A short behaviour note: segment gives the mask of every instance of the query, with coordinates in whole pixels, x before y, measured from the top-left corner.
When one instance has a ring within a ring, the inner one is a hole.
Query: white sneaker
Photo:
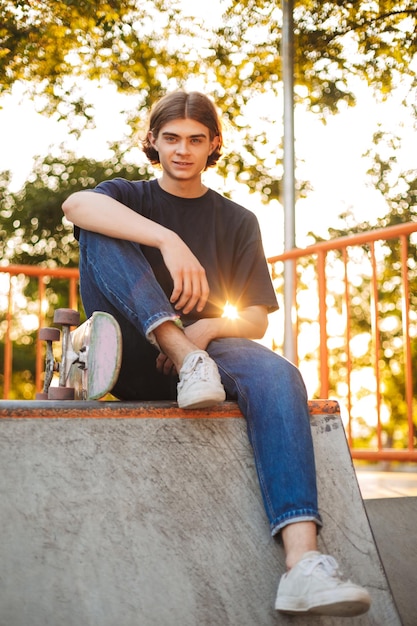
[[[336,560],[331,556],[323,555],[319,552],[312,551],[306,553],[302,559],[288,572],[282,576],[279,584],[275,607],[279,611],[292,614],[306,613],[336,616],[353,616],[367,612],[372,601],[367,590],[349,581],[344,581],[339,578],[340,574]]]
[[[177,401],[180,408],[188,409],[209,407],[224,401],[226,396],[224,388],[223,388],[217,366],[205,351],[201,350],[196,350],[187,355],[179,373],[179,382],[177,386]]]

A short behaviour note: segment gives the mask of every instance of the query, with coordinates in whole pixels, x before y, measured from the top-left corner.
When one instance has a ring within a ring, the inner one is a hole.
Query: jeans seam
[[[321,517],[319,513],[313,509],[299,509],[299,510],[288,513],[283,514],[274,519],[270,526],[272,536],[274,536],[280,532],[284,527],[292,523],[297,522],[311,521],[316,523],[317,527],[321,527],[323,525]]]

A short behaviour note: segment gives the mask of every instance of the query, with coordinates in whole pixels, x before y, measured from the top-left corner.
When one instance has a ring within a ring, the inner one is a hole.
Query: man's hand
[[[167,268],[173,280],[174,285],[170,300],[176,310],[180,310],[185,314],[190,313],[195,306],[198,313],[203,310],[209,295],[209,287],[205,270],[195,256],[184,242],[176,235],[173,232],[167,243],[161,246],[160,250]]]
[[[83,191],[72,194],[64,203],[63,209],[68,220],[86,230],[90,230],[107,236],[134,242],[159,249],[173,281],[174,285],[170,300],[176,310],[181,310],[187,315],[195,306],[199,313],[203,310],[209,296],[209,287],[205,271],[196,257],[178,235],[169,229],[137,213],[128,207],[110,197],[91,191]],[[113,219],[117,213],[118,219]]]
[[[165,375],[174,375],[177,373],[174,365],[170,358],[165,355],[162,351],[158,356],[156,360],[156,367],[157,371]]]

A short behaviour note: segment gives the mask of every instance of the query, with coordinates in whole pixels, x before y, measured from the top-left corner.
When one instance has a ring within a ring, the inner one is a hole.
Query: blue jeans
[[[291,522],[313,521],[320,527],[321,520],[318,510],[314,456],[305,385],[297,368],[288,361],[262,345],[246,339],[228,338],[211,341],[206,350],[217,364],[228,399],[237,401],[247,423],[248,435],[252,446],[264,504],[273,536]],[[167,320],[175,320],[177,315],[157,282],[139,244],[110,238],[86,231],[80,231],[80,274],[81,294],[85,311],[88,316],[95,310],[107,311],[115,316],[121,327],[123,339],[123,356],[121,372],[113,393],[123,400],[175,400],[177,378],[158,373],[155,366],[158,350],[149,340],[155,327]]]

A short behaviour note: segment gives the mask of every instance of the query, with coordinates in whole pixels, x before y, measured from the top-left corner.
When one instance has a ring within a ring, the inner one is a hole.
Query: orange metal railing
[[[3,392],[3,396],[6,400],[10,396],[12,375],[13,353],[12,331],[14,319],[13,303],[14,301],[14,286],[13,277],[33,277],[37,279],[38,290],[38,328],[44,327],[45,318],[44,311],[42,304],[45,300],[45,281],[51,278],[58,278],[68,281],[68,306],[78,310],[79,306],[78,293],[78,269],[74,268],[40,268],[35,266],[19,265],[11,265],[9,266],[0,266],[0,272],[8,275],[6,322],[4,337],[4,356],[3,373],[4,377]],[[35,381],[36,389],[40,390],[42,386],[41,378],[43,371],[43,347],[38,338],[37,340],[35,375]]]
[[[278,269],[287,261],[291,261],[294,267],[296,290],[300,295],[303,275],[307,263],[313,265],[316,278],[315,283],[308,286],[311,299],[316,298],[318,311],[315,325],[318,329],[317,347],[315,358],[317,362],[318,378],[316,397],[325,398],[330,396],[339,401],[346,414],[346,430],[353,457],[357,459],[376,460],[417,461],[417,450],[414,442],[416,426],[413,419],[413,410],[417,413],[417,403],[413,393],[413,368],[411,350],[411,331],[417,335],[416,321],[411,321],[409,283],[409,241],[412,233],[417,232],[417,223],[413,222],[319,243],[304,249],[294,249],[269,259],[270,264]],[[395,240],[400,252],[400,267],[397,281],[401,290],[402,318],[403,365],[405,382],[404,397],[406,407],[406,445],[388,447],[384,441],[383,406],[381,398],[380,346],[380,313],[378,268],[382,260],[378,259],[379,246],[390,240]],[[357,446],[357,438],[353,432],[355,420],[353,416],[357,402],[351,382],[354,371],[352,349],[352,314],[349,306],[352,256],[365,245],[369,262],[370,322],[373,350],[373,390],[376,418],[374,441],[365,449]],[[13,306],[13,277],[25,276],[38,279],[38,295],[37,312],[39,328],[44,325],[45,317],[42,304],[45,299],[45,284],[52,278],[68,280],[68,307],[79,309],[77,284],[78,280],[78,269],[51,269],[17,265],[0,267],[0,273],[8,274],[7,306],[4,312],[5,328],[3,332],[4,350],[4,374],[3,397],[9,399],[11,391],[13,352],[12,330],[14,322]],[[329,345],[334,339],[327,328],[333,304],[329,300],[329,271],[336,256],[342,264],[343,270],[337,278],[339,282],[338,291],[342,300],[344,336],[344,344],[338,348],[344,355],[343,365],[346,393],[339,396],[331,387],[329,360],[333,353]],[[40,390],[43,367],[43,349],[38,340],[36,354],[36,388]],[[296,332],[301,322],[300,311],[296,305],[294,313]],[[303,365],[301,358],[299,364]]]
[[[412,233],[417,232],[417,223],[412,222],[318,243],[303,249],[294,249],[268,259],[271,264],[311,258],[315,261],[317,277],[319,337],[319,397],[329,398],[329,335],[327,330],[329,311],[330,307],[327,302],[328,290],[327,285],[328,253],[338,251],[341,257],[344,269],[341,280],[343,284],[345,320],[345,336],[344,349],[346,357],[346,379],[347,391],[345,399],[348,417],[346,428],[349,443],[354,458],[368,460],[384,460],[417,461],[417,450],[415,444],[415,433],[417,426],[414,421],[417,410],[417,402],[413,394],[413,369],[410,334],[411,326],[409,282],[409,240]],[[402,317],[402,341],[404,349],[404,372],[405,386],[404,395],[407,417],[407,446],[401,449],[384,448],[381,408],[380,346],[380,316],[378,288],[379,283],[376,244],[397,239],[400,251],[401,265],[398,277],[401,291]],[[371,327],[374,358],[373,371],[375,385],[376,423],[376,444],[374,449],[356,449],[352,429],[353,394],[351,387],[352,365],[351,340],[351,316],[349,304],[349,267],[350,253],[362,246],[368,247],[371,270],[370,282],[371,290]],[[299,283],[301,275],[296,272],[295,281]],[[342,399],[333,395],[340,403]]]

